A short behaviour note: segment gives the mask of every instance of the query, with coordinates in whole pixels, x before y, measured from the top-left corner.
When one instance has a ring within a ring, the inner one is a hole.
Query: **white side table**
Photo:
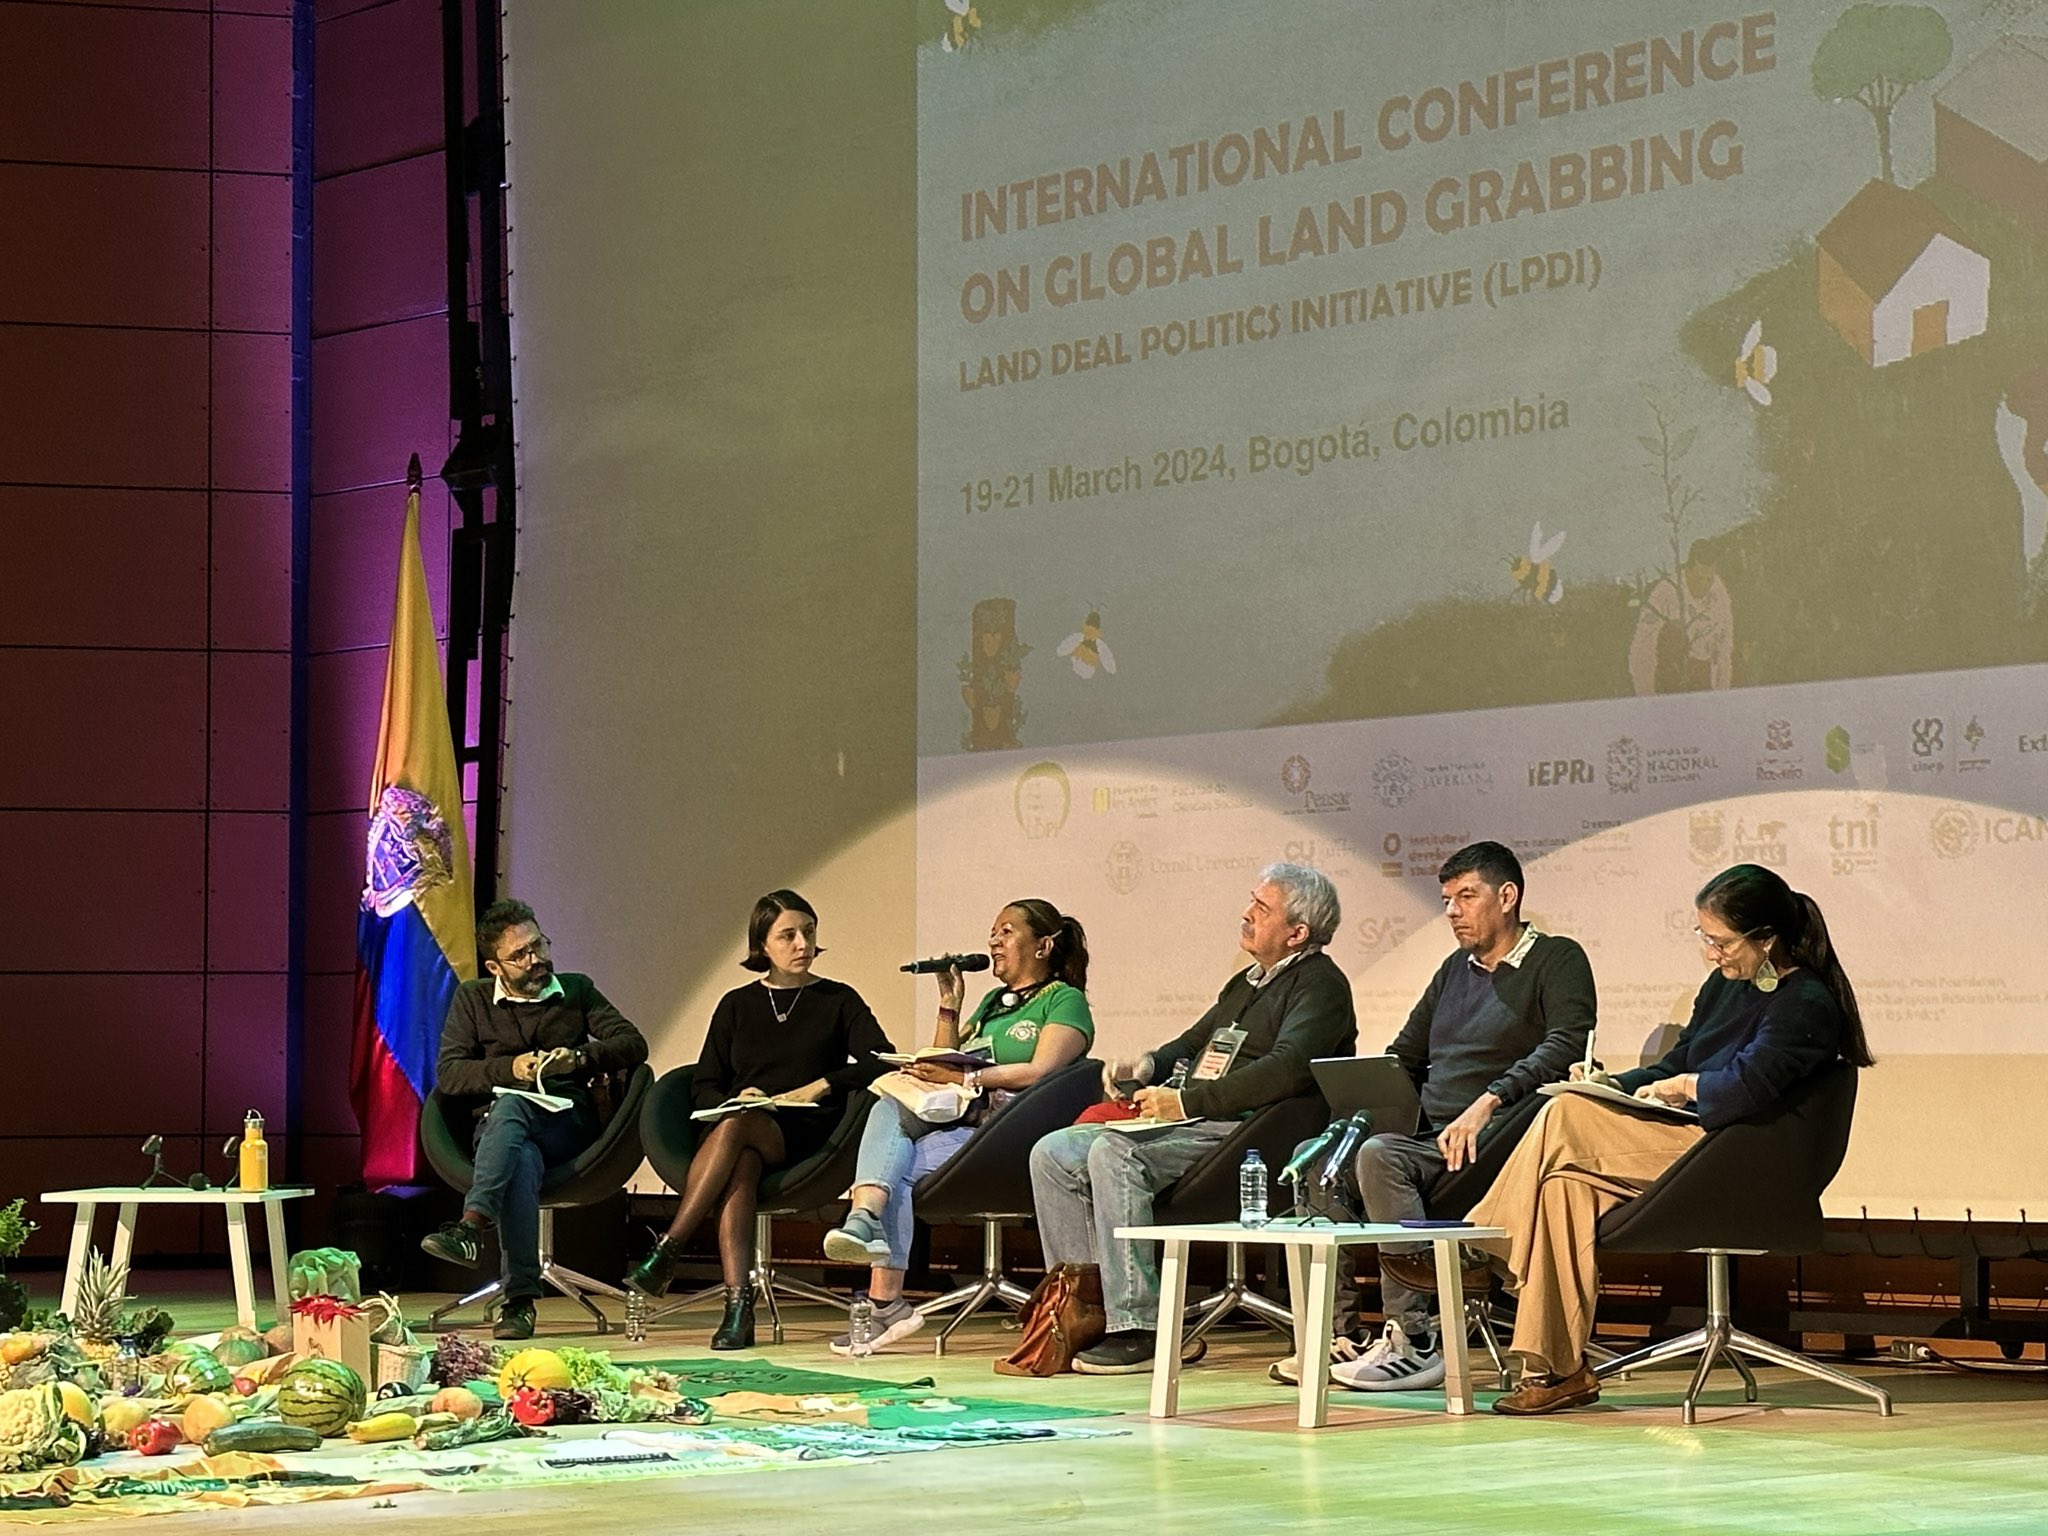
[[[1171,1418],[1177,1411],[1186,1293],[1186,1256],[1189,1243],[1203,1241],[1284,1247],[1288,1268],[1296,1350],[1301,1366],[1299,1427],[1316,1428],[1328,1423],[1328,1357],[1332,1343],[1336,1256],[1341,1248],[1390,1242],[1433,1243],[1441,1318],[1451,1320],[1440,1329],[1446,1413],[1471,1414],[1473,1407],[1458,1243],[1506,1236],[1504,1229],[1466,1225],[1415,1228],[1392,1224],[1342,1224],[1289,1217],[1255,1229],[1231,1222],[1119,1227],[1118,1238],[1162,1241],[1161,1297],[1149,1411],[1153,1418]]]
[[[253,1269],[247,1222],[248,1206],[261,1205],[265,1216],[274,1299],[278,1320],[288,1317],[290,1300],[286,1280],[287,1255],[281,1202],[310,1195],[306,1187],[276,1187],[258,1192],[229,1189],[195,1190],[180,1186],[104,1187],[42,1193],[41,1200],[50,1204],[69,1203],[77,1205],[60,1307],[68,1316],[74,1308],[92,1238],[95,1217],[100,1204],[119,1205],[111,1262],[123,1266],[130,1261],[138,1209],[142,1204],[220,1206],[224,1211],[239,1324],[255,1327]]]

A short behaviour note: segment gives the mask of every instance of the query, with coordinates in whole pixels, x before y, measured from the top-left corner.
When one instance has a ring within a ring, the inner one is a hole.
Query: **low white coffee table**
[[[146,1204],[217,1206],[224,1209],[239,1324],[255,1327],[253,1268],[247,1221],[248,1206],[261,1205],[265,1217],[277,1320],[288,1319],[290,1300],[286,1282],[287,1250],[281,1202],[310,1195],[309,1187],[286,1187],[250,1192],[234,1189],[195,1189],[168,1185],[151,1187],[104,1187],[42,1193],[41,1200],[48,1203],[70,1203],[77,1206],[60,1306],[67,1316],[73,1311],[91,1243],[98,1206],[111,1203],[119,1207],[111,1259],[117,1266],[129,1263],[139,1207]]]
[[[1160,1310],[1149,1410],[1151,1418],[1171,1418],[1177,1413],[1186,1294],[1186,1258],[1189,1243],[1203,1241],[1284,1247],[1288,1268],[1297,1357],[1302,1364],[1298,1423],[1301,1428],[1323,1427],[1328,1421],[1328,1358],[1332,1343],[1336,1255],[1344,1247],[1392,1242],[1432,1242],[1438,1280],[1439,1316],[1453,1320],[1440,1330],[1445,1369],[1445,1412],[1466,1415],[1473,1411],[1464,1311],[1459,1243],[1506,1236],[1502,1228],[1470,1226],[1412,1228],[1393,1224],[1343,1224],[1289,1217],[1256,1229],[1230,1222],[1118,1227],[1118,1237],[1163,1243]]]

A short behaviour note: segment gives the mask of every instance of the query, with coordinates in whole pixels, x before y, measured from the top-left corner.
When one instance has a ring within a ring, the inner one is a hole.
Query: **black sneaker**
[[[492,1332],[495,1339],[516,1341],[530,1339],[534,1334],[536,1322],[536,1307],[534,1297],[520,1297],[506,1300],[500,1307]]]
[[[479,1261],[479,1244],[475,1228],[469,1223],[455,1221],[446,1224],[421,1239],[421,1248],[430,1255],[465,1268],[475,1268]]]
[[[1132,1330],[1110,1333],[1098,1344],[1074,1357],[1073,1368],[1083,1374],[1117,1375],[1142,1373],[1152,1368],[1156,1347],[1155,1333],[1148,1331]]]

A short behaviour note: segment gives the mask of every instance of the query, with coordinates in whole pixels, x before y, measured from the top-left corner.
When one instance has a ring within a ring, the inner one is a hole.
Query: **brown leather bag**
[[[1074,1356],[1101,1341],[1107,1331],[1099,1266],[1063,1263],[1050,1270],[1027,1299],[1019,1319],[1023,1337],[1011,1356],[994,1364],[996,1373],[1019,1376],[1050,1377],[1070,1370]]]

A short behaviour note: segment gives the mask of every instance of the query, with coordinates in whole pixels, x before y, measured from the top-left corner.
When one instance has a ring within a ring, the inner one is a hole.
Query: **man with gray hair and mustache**
[[[1114,1098],[1132,1081],[1141,1118],[1192,1122],[1139,1138],[1087,1123],[1051,1133],[1036,1144],[1030,1158],[1035,1207],[1047,1265],[1099,1266],[1107,1335],[1074,1358],[1074,1369],[1087,1374],[1130,1374],[1151,1368],[1161,1289],[1155,1245],[1116,1238],[1116,1228],[1151,1222],[1155,1192],[1169,1187],[1230,1134],[1238,1122],[1260,1108],[1313,1090],[1310,1060],[1354,1051],[1356,1022],[1350,982],[1324,949],[1342,920],[1338,896],[1327,876],[1309,866],[1278,862],[1263,869],[1240,920],[1240,944],[1255,962],[1229,980],[1212,1007],[1180,1035],[1135,1060],[1110,1060],[1104,1067],[1105,1090]]]

